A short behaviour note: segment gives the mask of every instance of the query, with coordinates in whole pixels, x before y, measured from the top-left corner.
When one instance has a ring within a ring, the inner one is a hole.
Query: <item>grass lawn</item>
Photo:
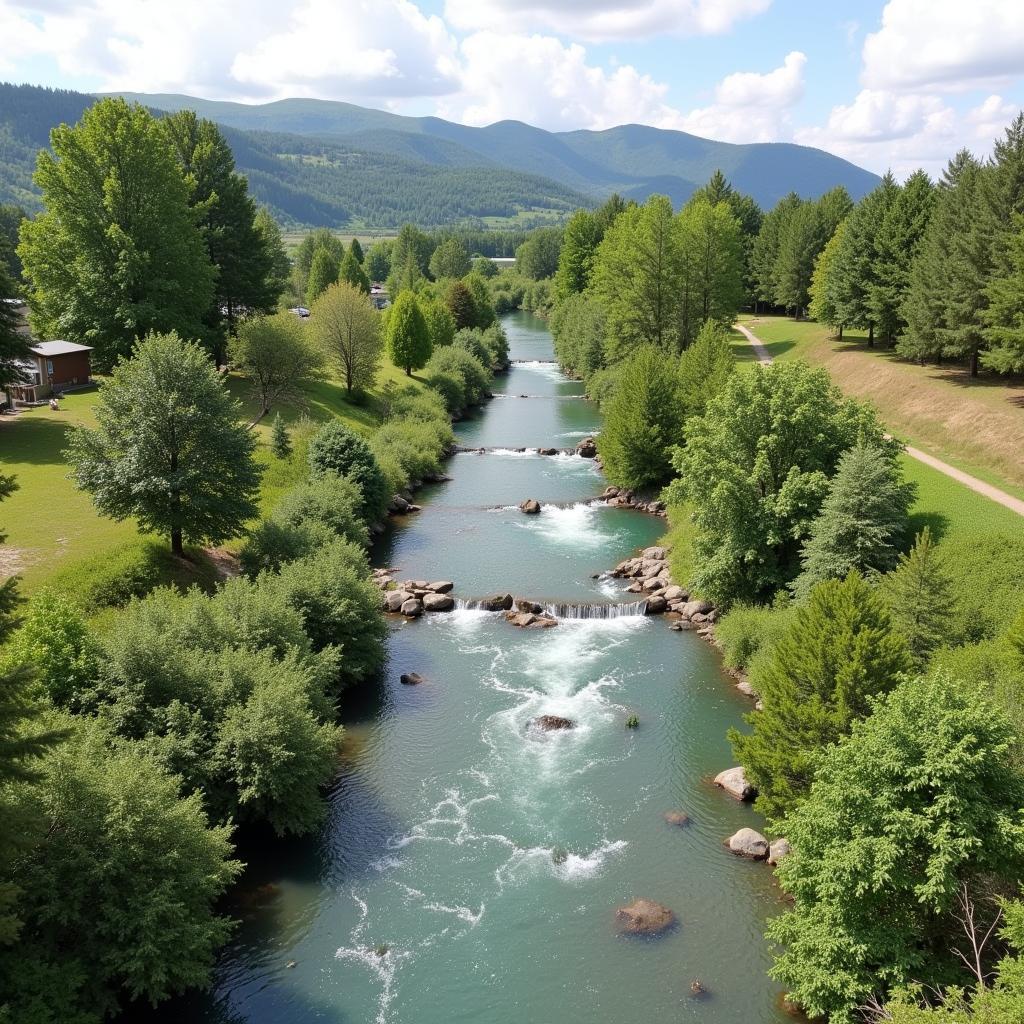
[[[98,515],[89,496],[72,484],[62,453],[72,426],[93,425],[99,387],[67,394],[56,413],[45,406],[0,418],[0,463],[4,472],[15,476],[20,489],[0,505],[0,529],[8,535],[0,551],[0,579],[15,572],[22,577],[22,592],[29,596],[55,576],[57,585],[74,590],[79,577],[94,576],[101,567],[144,562],[160,581],[209,584],[214,577],[212,566],[201,552],[191,551],[191,562],[181,563],[165,555],[161,539],[141,537],[133,521],[117,522]],[[261,493],[261,506],[268,507],[295,479],[300,469],[272,458],[267,447],[274,414],[279,411],[287,425],[294,426],[305,417],[316,424],[336,417],[365,435],[380,421],[380,389],[388,384],[426,386],[386,362],[373,392],[358,403],[348,401],[342,383],[327,378],[312,386],[301,401],[282,403],[279,410],[273,409],[255,428],[261,443],[257,458],[266,468]],[[247,381],[231,375],[227,387],[240,401],[247,421],[251,421],[258,408]]]
[[[1019,497],[1024,497],[1024,381],[986,374],[974,381],[963,366],[919,366],[902,360],[884,348],[868,349],[864,332],[846,332],[843,342],[830,337],[829,329],[811,321],[798,322],[782,317],[743,317],[739,318],[763,341],[774,359],[800,359],[827,368],[838,385],[848,394],[871,401],[894,434],[907,442]],[[737,339],[733,345],[739,357],[746,347],[745,361],[753,359],[749,344]]]

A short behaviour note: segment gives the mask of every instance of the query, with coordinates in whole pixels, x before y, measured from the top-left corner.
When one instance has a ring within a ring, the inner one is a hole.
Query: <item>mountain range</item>
[[[736,145],[704,139],[685,133],[632,124],[599,131],[551,132],[513,120],[475,128],[432,117],[410,117],[335,101],[292,99],[254,105],[209,100],[181,95],[129,93],[121,94],[158,112],[189,108],[220,124],[254,196],[286,224],[358,228],[393,228],[408,220],[432,227],[453,224],[525,226],[561,218],[577,206],[594,204],[614,192],[639,200],[661,192],[680,205],[718,169],[766,210],[791,190],[809,199],[842,184],[856,200],[876,185],[878,176],[819,149],[781,143]],[[73,123],[95,99],[87,94],[0,84],[0,200],[38,208],[38,198],[30,179],[37,149],[46,145],[50,128],[63,121]]]

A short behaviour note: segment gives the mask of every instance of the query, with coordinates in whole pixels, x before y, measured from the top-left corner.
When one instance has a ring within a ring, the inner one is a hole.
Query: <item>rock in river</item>
[[[769,855],[769,845],[767,839],[754,829],[744,827],[740,829],[727,840],[727,845],[731,852],[750,859],[759,860],[766,859]]]
[[[738,766],[719,773],[714,780],[715,785],[723,789],[738,800],[745,801],[753,799],[756,795],[756,789],[746,780],[743,766]]]
[[[455,605],[455,601],[450,595],[437,593],[426,593],[422,599],[424,609],[428,612],[440,612],[449,611],[453,609]]]
[[[595,440],[591,437],[587,437],[580,441],[576,446],[576,451],[581,457],[589,459],[595,458],[597,454],[597,448]]]
[[[521,502],[518,507],[521,512],[532,515],[540,512],[541,508],[541,504],[535,499],[530,498]]]
[[[531,720],[530,725],[535,728],[545,731],[566,730],[575,728],[575,724],[573,720],[564,717],[553,715],[541,715]]]
[[[511,609],[513,605],[513,598],[511,594],[497,594],[483,599],[479,603],[479,607],[485,611],[507,611]]]
[[[388,591],[384,597],[384,604],[387,611],[392,612],[398,612],[406,602],[413,599],[414,595],[408,591],[402,590]]]
[[[454,589],[454,582],[450,581],[436,581],[429,584],[427,589],[432,592],[438,594],[446,594],[450,592]]]
[[[677,827],[684,827],[690,823],[690,816],[685,812],[677,810],[665,811],[664,818],[667,824]]]
[[[628,905],[618,908],[614,915],[620,928],[624,933],[638,935],[654,935],[662,933],[675,923],[675,915],[670,909],[652,900],[640,898]]]
[[[411,672],[409,673],[403,673],[400,677],[400,683],[403,685],[419,685],[425,681],[421,675],[415,672]]]
[[[424,612],[423,603],[417,598],[411,598],[402,604],[400,611],[402,615],[412,618],[419,617]]]

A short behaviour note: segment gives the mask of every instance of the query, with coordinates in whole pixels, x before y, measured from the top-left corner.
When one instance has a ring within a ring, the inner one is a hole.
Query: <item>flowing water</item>
[[[590,461],[570,456],[544,457],[510,451],[524,445],[566,447],[600,427],[598,410],[550,362],[551,340],[543,322],[519,313],[505,320],[516,365],[495,385],[503,393],[457,430],[462,445],[506,448],[506,452],[455,455],[448,466],[452,481],[421,492],[422,512],[395,528],[376,554],[377,563],[400,567],[402,577],[455,580],[459,610],[392,626],[388,674],[379,688],[349,695],[346,746],[326,825],[317,838],[276,844],[250,866],[240,892],[241,927],[218,963],[214,992],[190,1008],[186,1019],[218,1023],[447,1024],[459,1021],[510,1024],[621,1024],[652,1021],[775,1022],[785,1019],[770,980],[761,924],[779,905],[768,868],[729,856],[721,841],[739,826],[759,824],[756,814],[710,786],[709,777],[732,762],[724,733],[747,709],[703,640],[649,617],[617,581],[591,578],[663,533],[662,520],[592,502],[604,483]],[[543,601],[564,618],[550,631],[523,631],[471,605],[475,598],[505,590]],[[655,941],[622,937],[613,928],[614,907],[640,896],[662,901],[677,913],[679,927]],[[540,714],[564,715],[578,723],[573,731],[539,734],[529,723]],[[514,506],[526,496],[548,503],[537,517],[520,514]],[[693,823],[683,830],[665,825],[663,812],[684,809]],[[411,670],[426,677],[423,686],[402,687],[397,676]],[[694,1000],[688,987],[699,977],[711,994]],[[624,727],[631,713],[640,717],[638,730]]]

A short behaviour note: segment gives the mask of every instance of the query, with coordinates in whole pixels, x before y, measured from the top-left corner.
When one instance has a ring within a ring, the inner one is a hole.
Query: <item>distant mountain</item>
[[[660,191],[680,205],[720,167],[734,185],[767,208],[791,190],[812,198],[841,183],[857,199],[875,186],[878,176],[822,151],[788,144],[733,145],[638,125],[627,125],[600,132],[583,131],[554,133],[512,120],[477,129],[432,117],[414,118],[332,101],[294,99],[253,106],[165,94],[122,94],[159,112],[191,108],[221,125],[255,197],[286,224],[389,229],[411,220],[426,226],[515,224],[521,226],[564,218],[572,209],[599,201],[614,191],[639,200]],[[38,196],[30,179],[37,150],[47,144],[50,128],[62,122],[74,123],[95,98],[76,92],[0,84],[0,200],[38,208]]]

